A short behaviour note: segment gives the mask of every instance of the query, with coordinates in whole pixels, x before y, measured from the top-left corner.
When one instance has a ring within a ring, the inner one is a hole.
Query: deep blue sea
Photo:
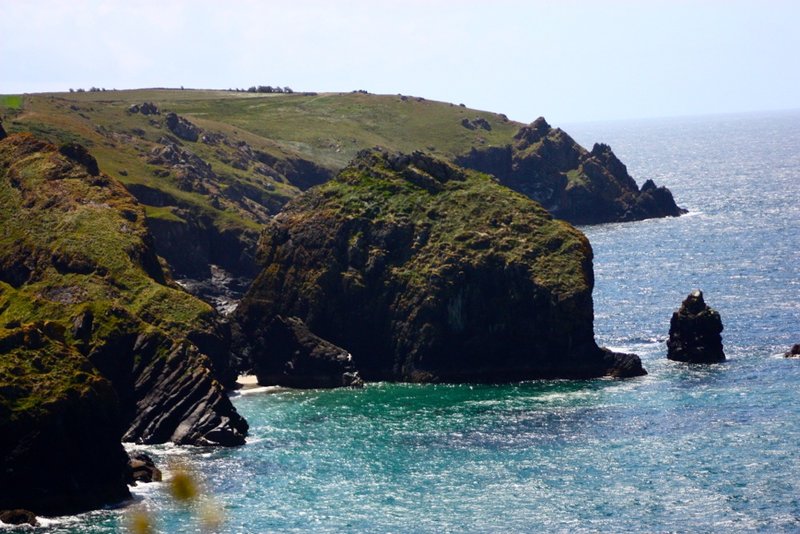
[[[234,403],[252,426],[247,446],[223,451],[169,446],[144,447],[168,473],[188,468],[201,483],[207,503],[181,507],[167,498],[166,483],[134,488],[139,503],[121,511],[104,511],[51,521],[48,528],[57,532],[124,532],[133,510],[145,510],[159,532],[202,532],[202,516],[213,510],[224,532],[800,532],[800,360],[786,360],[779,355],[800,340],[800,112],[773,113],[563,126],[585,147],[598,140],[610,144],[640,185],[649,178],[669,187],[689,215],[676,218],[583,228],[594,247],[596,335],[600,344],[640,354],[650,375],[632,380],[548,381],[499,386],[371,384],[363,390],[259,392],[237,397]],[[707,303],[721,312],[726,363],[693,367],[665,360],[670,315],[693,288],[703,289]]]

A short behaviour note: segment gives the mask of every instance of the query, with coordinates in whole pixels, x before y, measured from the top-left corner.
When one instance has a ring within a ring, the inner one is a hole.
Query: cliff
[[[686,212],[677,206],[670,191],[663,187],[658,187],[649,179],[640,189],[623,164],[607,144],[595,144],[590,152],[580,146],[563,130],[551,127],[542,117],[518,130],[511,143],[502,147],[473,148],[467,153],[457,157],[455,161],[460,165],[495,175],[502,184],[522,193],[541,204],[556,217],[578,224],[590,224],[619,221],[631,221],[657,217],[678,216]]]
[[[8,328],[0,327],[0,509],[24,508],[39,514],[55,515],[84,511],[129,498],[127,456],[120,442],[120,419],[118,398],[109,381],[101,376],[97,369],[71,345],[65,341],[66,331],[56,323],[48,322]]]
[[[263,342],[268,325],[276,315],[300,317],[314,333],[351,352],[353,365],[365,380],[440,381],[510,381],[549,377],[627,376],[645,373],[637,356],[613,354],[597,347],[593,337],[592,250],[586,237],[567,223],[555,219],[537,203],[498,184],[491,178],[421,154],[393,155],[373,150],[363,152],[333,180],[294,199],[266,226],[259,250],[263,268],[238,310],[241,352],[251,361],[270,357],[270,344]]]
[[[243,443],[247,426],[225,396],[225,385],[232,385],[235,375],[229,364],[227,348],[229,331],[210,307],[174,285],[162,268],[145,225],[144,210],[120,183],[99,171],[96,160],[80,145],[70,144],[60,148],[25,134],[17,134],[0,141],[0,291],[0,325],[10,330],[40,323],[54,324],[63,335],[62,345],[111,384],[119,403],[117,435],[131,441],[234,445]],[[70,368],[52,371],[70,374]],[[16,350],[12,343],[5,350]]]
[[[0,108],[7,120],[3,125],[8,132],[31,132],[58,145],[75,141],[90,149],[106,173],[120,181],[144,206],[146,220],[157,254],[166,259],[177,278],[209,279],[214,265],[240,278],[251,280],[257,270],[254,260],[259,229],[290,199],[310,187],[327,181],[361,150],[375,146],[406,153],[421,150],[457,164],[495,175],[502,183],[538,201],[556,216],[574,223],[614,222],[681,214],[669,191],[646,180],[640,189],[608,147],[598,144],[589,152],[575,143],[567,134],[540,119],[529,125],[510,120],[504,115],[418,97],[359,93],[255,94],[224,91],[143,90],[26,95],[20,109]]]

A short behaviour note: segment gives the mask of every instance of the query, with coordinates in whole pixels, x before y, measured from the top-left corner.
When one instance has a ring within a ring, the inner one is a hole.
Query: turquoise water
[[[169,446],[143,447],[170,471],[182,464],[192,470],[224,520],[221,532],[309,531],[434,532],[572,531],[579,532],[800,531],[800,361],[779,357],[800,335],[800,112],[767,116],[717,117],[572,126],[565,128],[585,146],[598,139],[610,144],[640,184],[648,177],[668,186],[690,214],[680,218],[583,228],[595,248],[595,328],[599,343],[640,354],[650,375],[632,380],[550,381],[501,386],[472,386],[373,384],[359,391],[289,391],[238,396],[234,403],[252,425],[248,445],[230,451]],[[692,288],[703,288],[708,303],[720,311],[725,327],[723,338],[728,362],[694,368],[665,360],[665,342],[671,313]],[[147,510],[161,532],[200,531],[197,509],[184,508],[169,501],[163,483],[136,489],[139,508]],[[113,532],[125,529],[129,510],[100,512],[54,521],[48,529],[63,532]]]

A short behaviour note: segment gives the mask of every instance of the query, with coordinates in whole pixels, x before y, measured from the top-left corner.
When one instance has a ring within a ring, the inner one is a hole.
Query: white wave
[[[282,392],[286,391],[290,391],[290,389],[282,386],[260,386],[236,391],[232,392],[229,396],[231,397],[246,396],[258,394],[268,394]]]

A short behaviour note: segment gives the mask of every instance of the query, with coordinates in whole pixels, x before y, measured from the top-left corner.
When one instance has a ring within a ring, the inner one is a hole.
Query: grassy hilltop
[[[669,192],[648,182],[641,191],[622,164],[605,145],[596,145],[590,153],[561,130],[540,119],[528,126],[509,120],[503,115],[417,97],[358,93],[257,93],[205,90],[139,89],[131,90],[0,96],[0,111],[8,133],[27,131],[55,143],[77,142],[87,147],[97,159],[102,170],[125,185],[143,205],[159,254],[166,258],[179,275],[207,276],[207,264],[216,264],[243,275],[253,276],[253,257],[259,229],[290,199],[309,187],[328,181],[362,149],[380,146],[392,152],[410,153],[419,150],[498,177],[500,182],[540,202],[558,217],[580,223],[625,220],[680,214]],[[144,102],[156,105],[158,113],[137,110]]]

